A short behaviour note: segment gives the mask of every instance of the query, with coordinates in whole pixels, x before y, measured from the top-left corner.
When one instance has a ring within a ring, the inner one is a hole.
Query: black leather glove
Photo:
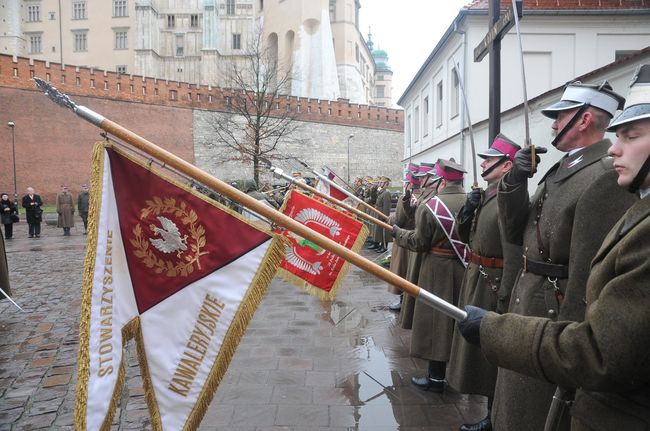
[[[470,305],[463,307],[467,314],[466,318],[458,323],[458,328],[462,336],[471,344],[480,345],[480,328],[481,322],[487,311],[481,308]]]
[[[410,187],[407,187],[404,193],[403,198],[405,202],[410,200],[412,193]]]
[[[472,212],[479,206],[481,199],[481,188],[475,188],[470,191],[467,195],[466,201],[464,205],[465,211]]]
[[[536,153],[535,158],[536,161],[534,169],[532,165],[531,148],[529,147],[524,147],[516,153],[513,163],[513,167],[509,174],[509,179],[516,183],[521,183],[532,177],[535,173],[541,159],[538,155],[548,152],[545,147],[536,147],[535,149]]]
[[[393,225],[392,228],[392,236],[394,239],[397,235],[397,231],[398,233],[399,227],[397,225]]]

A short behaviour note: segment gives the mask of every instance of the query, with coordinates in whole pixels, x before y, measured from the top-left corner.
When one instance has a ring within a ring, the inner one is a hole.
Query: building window
[[[385,86],[381,85],[377,86],[376,87],[376,97],[379,98],[384,98],[385,96]]]
[[[232,49],[236,49],[237,50],[241,49],[241,34],[232,34]]]
[[[384,75],[382,74],[378,74],[376,80],[379,81],[383,81],[384,79]]]
[[[226,5],[226,11],[227,15],[235,15],[235,0],[227,0]]]
[[[419,138],[419,125],[420,111],[419,106],[416,106],[414,110],[414,138],[415,142],[418,142]]]
[[[167,28],[175,28],[175,15],[168,15],[167,18]]]
[[[176,41],[176,56],[184,56],[184,35],[180,34],[177,34],[175,39]]]
[[[37,22],[41,20],[40,17],[40,4],[39,4],[28,5],[27,10],[28,11],[27,20],[29,22]]]
[[[436,86],[436,107],[435,105],[436,113],[436,126],[438,127],[442,126],[442,121],[443,115],[442,117],[443,97],[443,84],[440,80]]]
[[[359,51],[359,47],[358,44],[355,43],[355,58],[358,63],[360,59]]]
[[[127,17],[128,15],[128,7],[127,0],[113,0],[113,17]]]
[[[409,145],[409,147],[412,142],[411,123],[411,116],[410,113],[407,117],[406,126],[407,139],[406,140]]]
[[[87,19],[86,6],[86,1],[84,0],[74,0],[73,3],[73,19],[76,20],[80,20]]]
[[[329,0],[329,7],[330,21],[335,21],[336,19],[336,0]]]
[[[51,20],[55,20],[56,15],[55,12],[49,12],[49,19]]]
[[[195,28],[197,28],[199,25],[199,16],[195,14],[190,16],[190,27]]]
[[[119,74],[126,74],[127,72],[127,66],[125,65],[120,65],[116,66],[116,72]]]
[[[87,51],[87,31],[75,31],[74,34],[74,41],[73,45],[74,49],[74,52],[83,52]]]
[[[428,96],[423,99],[423,136],[427,136],[428,135],[428,131],[429,109],[429,98]]]
[[[456,117],[459,113],[459,99],[460,95],[459,86],[459,76],[456,68],[452,68],[452,73],[451,80],[452,84],[450,93],[450,118]]]
[[[115,44],[114,48],[117,50],[126,49],[128,49],[128,40],[127,35],[128,31],[126,30],[115,30]]]
[[[42,52],[42,33],[38,33],[40,34],[35,34],[29,35],[30,46],[29,54],[38,54]]]

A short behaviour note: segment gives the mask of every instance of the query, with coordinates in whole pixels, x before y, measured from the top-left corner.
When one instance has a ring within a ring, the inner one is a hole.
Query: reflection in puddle
[[[336,385],[347,399],[350,409],[338,412],[341,423],[350,430],[373,429],[400,429],[401,427],[426,426],[427,420],[420,406],[440,401],[439,397],[434,401],[435,395],[419,391],[410,385],[410,373],[400,373],[400,360],[405,357],[396,351],[397,346],[385,353],[381,346],[376,344],[375,337],[385,337],[394,318],[391,313],[384,318],[374,318],[370,321],[358,308],[347,305],[344,301],[324,301],[320,304],[325,308],[320,318],[331,325],[332,335],[344,335],[349,341],[349,348],[342,345],[334,349],[339,351],[340,362]]]
[[[398,388],[401,384],[402,379],[398,372],[390,368],[390,362],[381,349],[376,346],[372,336],[356,336],[356,346],[346,360],[357,367],[355,374],[348,376],[337,382],[337,386],[342,388],[346,397],[350,400],[350,404],[354,406],[353,415],[354,425],[353,429],[372,429],[379,426],[398,428],[404,418],[401,413],[402,407]]]

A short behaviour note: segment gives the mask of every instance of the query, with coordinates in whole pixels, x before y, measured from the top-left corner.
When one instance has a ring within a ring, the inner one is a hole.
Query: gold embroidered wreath
[[[185,202],[181,201],[177,206],[175,198],[165,198],[155,197],[151,200],[145,201],[147,206],[141,210],[140,219],[144,221],[149,215],[172,214],[189,230],[191,241],[187,243],[188,249],[178,261],[159,259],[152,250],[151,245],[147,238],[143,237],[143,229],[139,222],[132,231],[136,238],[129,240],[134,248],[134,254],[149,268],[154,268],[156,273],[160,274],[164,272],[166,276],[171,277],[179,276],[185,277],[194,272],[194,263],[201,270],[200,257],[209,253],[200,251],[206,246],[205,228],[197,223],[198,217],[195,211],[189,208]],[[153,233],[155,225],[151,224],[149,228]]]

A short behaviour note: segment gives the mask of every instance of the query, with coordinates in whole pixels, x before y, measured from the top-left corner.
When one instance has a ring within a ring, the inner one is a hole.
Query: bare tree
[[[299,143],[300,139],[295,134],[301,123],[295,120],[295,112],[288,109],[279,109],[279,100],[290,92],[292,77],[290,66],[283,68],[279,66],[276,52],[264,44],[262,31],[258,28],[252,35],[244,56],[240,61],[232,63],[226,73],[228,86],[233,93],[225,99],[227,112],[213,118],[210,123],[217,139],[213,142],[217,159],[224,163],[236,161],[253,165],[253,178],[259,186],[260,157],[278,160],[290,158],[280,153],[279,144]]]

